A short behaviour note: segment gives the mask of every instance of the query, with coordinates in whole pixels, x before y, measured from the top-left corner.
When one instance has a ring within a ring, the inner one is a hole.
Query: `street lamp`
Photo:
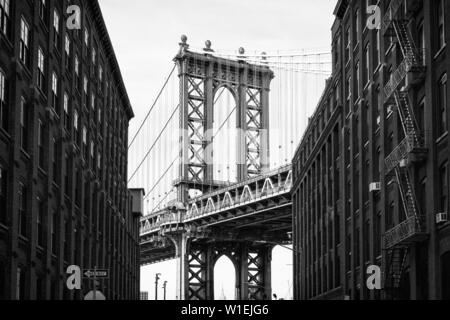
[[[164,300],[166,300],[166,295],[167,281],[164,281],[163,286]]]
[[[158,283],[160,279],[161,273],[157,273],[155,276],[155,300],[158,300]]]

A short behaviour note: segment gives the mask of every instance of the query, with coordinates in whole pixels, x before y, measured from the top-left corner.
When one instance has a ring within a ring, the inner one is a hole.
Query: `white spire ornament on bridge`
[[[268,65],[267,57],[267,53],[266,52],[262,52],[261,54],[262,64]]]
[[[246,61],[244,60],[248,57],[244,56],[245,52],[245,49],[242,47],[240,47],[238,51],[239,52],[238,59],[239,60]]]
[[[184,53],[189,49],[189,44],[188,46],[187,41],[188,39],[186,35],[182,35],[181,38],[181,42],[179,43],[180,47],[180,49],[179,54],[183,54]]]
[[[212,44],[210,40],[206,40],[205,43],[205,49],[204,47],[203,51],[208,52],[213,52],[215,51],[211,48]]]

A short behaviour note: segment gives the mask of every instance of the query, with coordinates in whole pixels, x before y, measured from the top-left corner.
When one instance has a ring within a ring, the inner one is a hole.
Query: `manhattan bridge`
[[[331,53],[327,50],[304,50],[287,52],[247,53],[242,47],[236,52],[212,49],[211,41],[206,41],[205,48],[190,48],[186,36],[182,36],[179,51],[174,60],[174,64],[156,98],[129,144],[129,186],[144,187],[144,215],[140,224],[141,266],[173,259],[177,260],[177,296],[183,300],[214,300],[214,265],[220,257],[227,256],[236,268],[236,298],[240,300],[259,300],[271,297],[271,252],[275,245],[291,245],[292,220],[291,199],[292,175],[291,160],[321,93],[331,72]]]

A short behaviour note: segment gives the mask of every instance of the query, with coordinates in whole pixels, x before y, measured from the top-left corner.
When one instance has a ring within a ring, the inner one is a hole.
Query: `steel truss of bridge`
[[[210,300],[214,298],[214,267],[217,259],[225,255],[233,261],[236,271],[236,298],[244,300],[260,300],[271,298],[271,251],[276,244],[286,244],[290,242],[288,234],[292,229],[291,203],[292,169],[290,165],[269,172],[269,101],[270,83],[275,75],[268,66],[251,64],[240,59],[232,60],[214,56],[211,52],[197,53],[189,51],[189,46],[183,36],[179,53],[174,60],[178,67],[180,83],[180,129],[184,130],[180,138],[180,166],[179,176],[174,185],[177,191],[177,202],[172,202],[163,210],[150,214],[142,219],[140,232],[141,252],[141,264],[146,265],[172,259],[177,260],[177,288],[178,300]],[[236,139],[237,160],[236,167],[238,184],[230,184],[213,180],[214,165],[210,158],[214,153],[211,149],[213,137],[206,133],[213,125],[214,96],[220,88],[228,88],[236,99],[237,126],[240,132]],[[193,199],[189,197],[192,191],[200,191],[203,195]]]
[[[289,244],[290,240],[288,235],[292,228],[291,205],[292,169],[289,165],[237,184],[231,185],[189,201],[187,205],[181,208],[174,205],[154,214],[142,218],[140,231],[141,237],[141,264],[146,265],[177,258],[184,266],[180,265],[179,269],[184,267],[187,276],[184,284],[187,288],[180,294],[186,293],[185,299],[212,299],[213,288],[206,285],[211,282],[215,262],[224,254],[232,260],[236,268],[239,283],[238,297],[242,299],[262,299],[270,296],[270,270],[271,250],[275,244]]]

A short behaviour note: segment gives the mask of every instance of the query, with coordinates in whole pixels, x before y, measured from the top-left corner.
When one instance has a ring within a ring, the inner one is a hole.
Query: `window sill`
[[[433,59],[436,60],[442,55],[445,50],[447,45],[445,43],[437,52],[434,56]]]
[[[4,223],[0,222],[0,230],[6,231],[10,230],[9,229]]]
[[[11,141],[11,137],[8,132],[4,129],[0,127],[0,138],[6,142],[7,143],[9,143]]]
[[[28,160],[32,159],[31,158],[27,151],[25,151],[22,147],[20,150],[21,156],[22,156]]]
[[[436,141],[436,144],[441,144],[443,141],[444,140],[448,137],[448,131],[446,132],[439,137]]]
[[[379,73],[383,66],[384,65],[380,62],[375,69],[373,73],[375,77],[378,73]]]

